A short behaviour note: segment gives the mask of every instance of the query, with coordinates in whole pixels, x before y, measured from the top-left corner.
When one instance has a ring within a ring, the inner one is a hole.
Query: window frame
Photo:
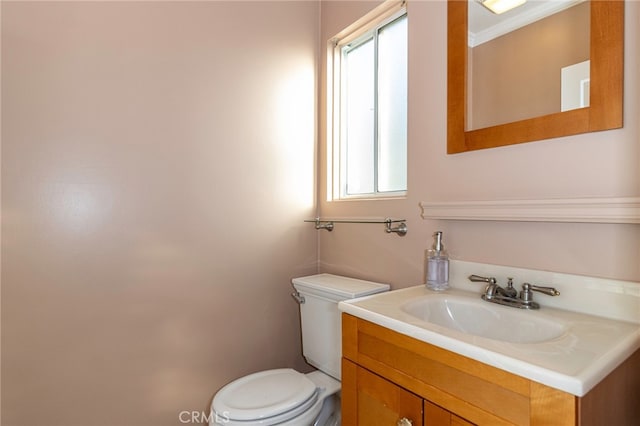
[[[353,49],[372,38],[376,38],[380,29],[404,16],[408,19],[406,1],[388,0],[376,8],[329,40],[327,48],[327,183],[327,201],[354,200],[368,199],[372,200],[405,198],[407,194],[407,189],[396,191],[379,191],[377,185],[378,166],[377,162],[378,152],[373,152],[376,160],[374,175],[374,192],[358,194],[347,194],[346,189],[346,147],[343,141],[343,131],[342,126],[345,101],[342,97],[343,79],[343,49],[351,44]],[[378,121],[376,108],[375,127]],[[376,151],[379,144],[375,141]],[[375,128],[376,137],[377,139],[377,128]]]

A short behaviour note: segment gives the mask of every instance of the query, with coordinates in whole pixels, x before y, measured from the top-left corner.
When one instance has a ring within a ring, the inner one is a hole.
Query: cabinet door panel
[[[344,424],[351,426],[396,426],[402,417],[408,419],[412,426],[422,426],[422,398],[378,376],[371,372],[348,361],[343,360],[343,373],[346,367],[350,374],[343,374],[343,394],[351,394],[351,398],[343,399],[343,404],[349,401],[355,402],[356,408],[343,406],[345,411]],[[356,393],[351,392],[355,387]],[[348,362],[351,366],[345,366]]]
[[[448,411],[430,402],[425,400],[424,403],[424,426],[451,426],[451,413]]]
[[[473,424],[441,407],[434,404],[426,400],[424,402],[424,418],[423,420],[424,426],[474,426]]]
[[[451,426],[474,426],[474,424],[469,422],[466,420],[453,414],[451,416]]]

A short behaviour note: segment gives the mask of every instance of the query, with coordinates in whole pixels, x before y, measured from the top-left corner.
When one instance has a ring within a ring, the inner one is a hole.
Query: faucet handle
[[[490,284],[496,284],[497,282],[495,278],[493,277],[484,277],[477,275],[469,275],[468,279],[473,282],[484,282]]]
[[[523,301],[530,301],[532,297],[532,291],[536,291],[550,296],[556,296],[561,295],[559,291],[552,287],[537,286],[527,283],[523,283],[523,289],[520,296]]]

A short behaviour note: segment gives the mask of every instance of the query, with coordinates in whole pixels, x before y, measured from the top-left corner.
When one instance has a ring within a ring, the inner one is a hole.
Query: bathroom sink
[[[567,328],[564,324],[541,316],[538,312],[524,311],[485,302],[478,297],[474,298],[464,296],[447,294],[431,294],[406,302],[400,307],[402,311],[420,320],[467,334],[500,341],[514,343],[534,343],[550,341],[563,335]]]
[[[636,283],[554,273],[450,260],[450,288],[442,292],[431,291],[423,284],[356,299],[340,302],[339,309],[344,313],[391,330],[417,340],[577,396],[583,396],[640,347],[640,289]],[[538,310],[528,310],[491,303],[481,299],[483,288],[466,278],[479,272],[506,282],[506,277],[520,277],[517,281],[551,284],[563,293],[560,297],[534,296],[542,307]]]

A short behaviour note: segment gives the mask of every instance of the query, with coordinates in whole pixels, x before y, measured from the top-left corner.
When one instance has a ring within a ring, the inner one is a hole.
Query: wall
[[[2,2],[2,420],[5,425],[177,425],[180,410],[206,410],[214,391],[231,379],[258,369],[285,366],[307,369],[300,356],[297,308],[290,298],[289,278],[316,271],[318,238],[321,270],[390,282],[395,288],[422,283],[424,250],[431,244],[431,232],[442,229],[452,256],[458,259],[640,281],[640,231],[638,225],[612,225],[427,221],[420,219],[419,201],[640,195],[639,138],[640,3],[626,2],[625,129],[450,156],[446,156],[446,3],[438,1],[410,1],[409,192],[403,200],[326,202],[324,145],[319,147],[318,194],[320,213],[327,216],[391,216],[408,218],[409,232],[404,238],[385,234],[381,225],[336,225],[334,232],[316,231],[301,220],[314,215],[314,67],[320,62],[319,83],[324,92],[324,62],[316,59],[318,7],[314,2],[160,2],[156,3]],[[322,2],[320,44],[375,6],[377,2]],[[319,118],[326,119],[321,97]]]
[[[446,155],[446,1],[409,1],[409,129],[408,196],[401,200],[328,202],[326,194],[326,157],[322,146],[320,152],[320,212],[327,217],[389,216],[407,218],[409,231],[405,238],[385,234],[381,225],[337,225],[332,233],[320,232],[320,270],[389,282],[396,288],[424,283],[424,252],[432,243],[431,234],[438,229],[444,231],[445,244],[455,259],[627,280],[640,281],[640,225],[422,220],[419,201],[497,200],[551,198],[640,196],[640,85],[640,2],[626,2],[624,128],[615,130],[453,155]],[[326,40],[373,7],[379,2],[322,2],[322,41]],[[326,133],[320,131],[320,143],[325,145]],[[320,123],[325,123],[326,115],[322,105]]]
[[[307,368],[300,354],[298,308],[290,296],[290,278],[317,271],[317,232],[302,220],[315,215],[315,69],[317,61],[318,3],[307,2],[2,2],[2,421],[4,425],[181,425],[179,411],[206,411],[214,392],[229,380],[260,369],[282,367]]]

